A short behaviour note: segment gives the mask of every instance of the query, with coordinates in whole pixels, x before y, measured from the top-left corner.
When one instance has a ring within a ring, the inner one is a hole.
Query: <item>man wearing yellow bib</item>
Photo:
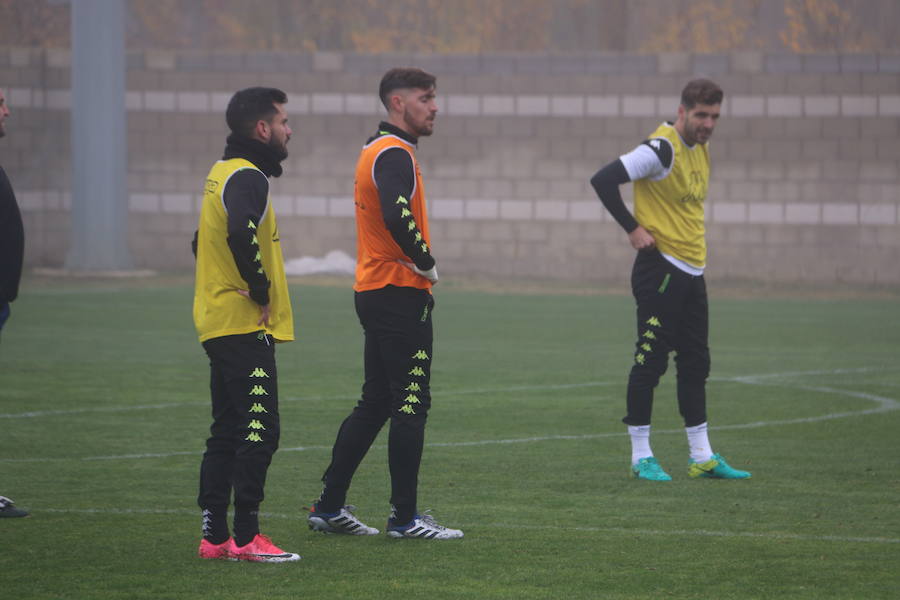
[[[604,205],[624,230],[637,253],[630,280],[637,307],[637,343],[627,388],[627,413],[623,421],[628,427],[632,448],[632,473],[636,478],[653,481],[672,480],[654,457],[650,444],[650,428],[654,389],[667,369],[669,352],[676,352],[677,400],[684,421],[690,453],[688,475],[693,478],[747,479],[751,473],[732,468],[721,455],[713,452],[708,438],[705,387],[710,368],[708,341],[708,304],[704,273],[706,258],[704,204],[708,189],[710,166],[708,143],[720,115],[723,90],[709,79],[694,79],[683,88],[676,122],[665,122],[634,150],[601,168],[590,181]],[[621,197],[619,185],[634,181],[634,216],[629,211]]]
[[[287,96],[279,89],[255,87],[239,91],[230,99],[225,118],[231,131],[222,159],[215,163],[206,178],[195,247],[197,260],[193,316],[199,339],[210,360],[211,376],[212,424],[201,466],[198,502],[203,514],[203,537],[198,551],[201,558],[269,562],[298,561],[299,555],[281,550],[259,532],[258,511],[263,498],[267,470],[279,442],[280,428],[274,343],[294,340],[292,314],[274,208],[269,197],[269,177],[280,177],[291,133],[285,109]],[[229,535],[226,511],[234,495],[234,538]]]

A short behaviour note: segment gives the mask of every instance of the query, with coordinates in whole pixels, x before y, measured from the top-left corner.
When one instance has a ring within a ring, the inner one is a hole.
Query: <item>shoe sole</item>
[[[280,556],[241,555],[233,555],[229,560],[249,562],[274,563],[295,562],[301,560],[301,556],[294,554],[290,554],[292,555]]]
[[[465,536],[463,535],[448,537],[441,537],[436,535],[431,537],[425,536],[408,536],[403,533],[394,531],[388,531],[387,534],[389,538],[396,539],[416,539],[435,540],[439,540],[460,539]]]

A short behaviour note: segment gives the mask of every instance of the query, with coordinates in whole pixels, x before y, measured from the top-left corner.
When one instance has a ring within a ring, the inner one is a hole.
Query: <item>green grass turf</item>
[[[686,443],[674,399],[674,367],[657,390],[653,450],[675,481],[657,484],[628,479],[629,445],[620,421],[634,328],[632,300],[627,296],[475,291],[444,283],[436,289],[434,395],[420,480],[421,509],[432,507],[439,521],[465,529],[465,539],[441,542],[326,536],[307,531],[301,507],[316,498],[336,429],[353,404],[361,381],[361,334],[348,285],[293,285],[298,341],[278,348],[283,437],[270,472],[262,525],[278,544],[304,556],[298,564],[268,565],[197,560],[200,520],[195,501],[199,460],[208,426],[208,366],[191,326],[191,284],[177,279],[95,283],[27,280],[0,342],[0,491],[31,511],[32,518],[0,520],[0,597],[14,599],[484,598],[900,598],[900,380],[898,298],[743,297],[711,290],[713,372],[708,388],[712,447],[755,475],[748,481],[688,480]],[[365,521],[382,529],[388,510],[389,485],[383,434],[359,469],[349,498]]]

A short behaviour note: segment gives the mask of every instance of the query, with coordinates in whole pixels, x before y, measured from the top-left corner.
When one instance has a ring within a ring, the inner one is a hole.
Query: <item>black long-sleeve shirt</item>
[[[17,297],[23,264],[24,252],[24,228],[21,215],[12,186],[4,170],[0,166],[0,304],[14,301]]]
[[[373,167],[373,175],[379,194],[380,204],[385,225],[400,248],[414,263],[420,270],[427,271],[436,264],[428,246],[422,241],[422,234],[409,213],[408,205],[397,201],[400,197],[410,200],[416,184],[415,166],[409,153],[401,148],[390,148],[382,153],[376,160]],[[415,145],[418,139],[389,123],[382,121],[379,125],[379,136],[386,132],[401,138]]]
[[[228,181],[223,193],[223,200],[227,214],[228,244],[241,277],[247,282],[249,296],[258,304],[262,306],[269,304],[269,288],[271,283],[263,269],[256,236],[256,229],[268,209],[269,195],[269,177],[278,177],[282,174],[281,159],[270,146],[259,141],[233,134],[228,137],[223,159],[244,158],[260,170],[246,169],[235,172]],[[192,247],[196,256],[196,231]]]

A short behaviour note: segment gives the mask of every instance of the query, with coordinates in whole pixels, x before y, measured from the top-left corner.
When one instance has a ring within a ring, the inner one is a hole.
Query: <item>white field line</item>
[[[63,410],[34,411],[18,413],[0,413],[0,419],[33,418],[111,412],[125,412],[143,410],[152,410],[196,406],[209,406],[209,401],[197,402],[169,403],[157,404],[86,407]],[[613,382],[595,382],[538,385],[534,386],[516,386],[497,388],[483,388],[443,391],[434,393],[435,398],[450,396],[473,395],[477,394],[542,391],[548,391],[599,387],[617,385]],[[359,396],[330,396],[308,397],[288,397],[279,397],[279,402],[297,402],[313,400],[336,401],[356,401]]]
[[[126,412],[144,410],[152,410],[196,406],[209,406],[208,401],[194,402],[89,407],[61,410],[32,411],[19,413],[0,413],[0,419],[33,418],[111,412]],[[435,399],[440,397],[496,393],[548,391],[624,385],[624,379],[620,382],[597,381],[563,384],[554,384],[527,386],[515,386],[495,388],[481,388],[434,392]],[[721,378],[710,378],[710,382],[728,382],[752,384],[762,384],[762,380],[806,376],[852,374],[882,371],[886,369],[863,367],[865,368],[786,372]],[[293,402],[313,400],[337,401],[346,400],[350,401],[358,399],[358,396],[325,396],[305,398],[288,396],[279,398],[281,402]]]
[[[702,530],[662,530],[614,527],[575,527],[559,525],[514,525],[503,523],[457,523],[459,527],[467,528],[514,529],[568,531],[595,533],[618,533],[630,535],[655,536],[661,535],[736,538],[752,538],[766,540],[821,541],[848,543],[894,544],[900,543],[900,538],[794,534],[773,532],[765,533]],[[112,508],[92,509],[37,508],[27,507],[35,514],[45,513],[95,515],[105,517],[111,515],[180,515],[196,517],[200,509],[118,509]],[[302,513],[292,514],[260,512],[258,516],[269,519],[302,520]]]
[[[842,418],[888,412],[900,409],[900,402],[890,398],[867,393],[821,386],[811,386],[799,384],[789,384],[778,379],[787,377],[868,372],[873,370],[865,368],[822,371],[808,371],[744,376],[717,380],[763,386],[786,386],[792,388],[844,396],[874,402],[877,406],[873,408],[792,419],[764,421],[711,427],[711,429],[734,430],[817,422]],[[427,443],[427,447],[456,447],[532,443],[561,440],[589,440],[624,436],[626,432],[609,432],[605,433],[573,435],[554,435],[519,438]],[[26,458],[18,459],[0,458],[0,463],[50,462],[73,460],[96,461],[141,459],[193,455],[201,455],[201,450],[160,453],[146,453],[81,457],[47,458]],[[330,450],[331,446],[301,446],[297,447],[280,448],[278,452],[298,452],[322,450]],[[683,434],[683,429],[670,429],[668,430],[655,430],[653,434]],[[529,387],[524,386],[516,389],[554,389],[558,386],[549,385]],[[578,385],[588,386],[596,384],[592,382]],[[375,445],[374,448],[383,448],[383,445]],[[473,393],[463,389],[464,393]]]

